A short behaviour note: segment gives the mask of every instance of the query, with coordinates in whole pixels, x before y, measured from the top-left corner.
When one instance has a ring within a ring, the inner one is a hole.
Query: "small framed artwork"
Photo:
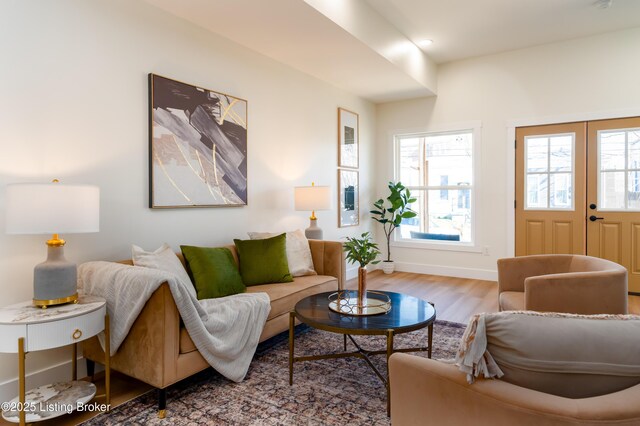
[[[359,172],[355,170],[341,169],[338,172],[339,200],[339,213],[338,224],[340,228],[344,227],[357,226],[359,223]]]
[[[342,108],[338,108],[338,130],[339,150],[338,167],[359,168],[359,114]]]
[[[149,73],[149,95],[150,99],[149,130],[149,208],[164,208],[244,206],[247,202],[247,101],[233,96],[206,89]]]

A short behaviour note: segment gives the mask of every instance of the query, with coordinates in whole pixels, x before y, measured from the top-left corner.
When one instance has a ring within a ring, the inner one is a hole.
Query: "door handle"
[[[589,218],[590,221],[594,222],[598,220],[602,220],[605,218],[601,217],[596,217],[595,215],[591,215]]]

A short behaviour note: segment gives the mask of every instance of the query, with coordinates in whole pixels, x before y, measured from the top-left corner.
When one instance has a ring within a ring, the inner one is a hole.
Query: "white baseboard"
[[[456,277],[482,280],[497,281],[497,270],[490,270],[471,268],[458,267],[435,265],[400,262],[395,262],[395,270],[405,272]]]
[[[31,372],[26,375],[26,391],[34,388],[51,383],[71,380],[72,365],[72,361],[70,360],[51,366],[46,367],[36,371]],[[17,396],[19,387],[18,377],[0,383],[0,402],[8,402]],[[78,378],[86,377],[86,364],[84,358],[80,357],[77,362],[78,370]],[[102,369],[100,365],[96,364],[96,372]],[[18,366],[17,356],[16,358],[16,372]]]

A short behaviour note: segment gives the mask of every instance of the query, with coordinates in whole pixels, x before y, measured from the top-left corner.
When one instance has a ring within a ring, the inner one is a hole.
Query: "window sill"
[[[422,249],[446,251],[451,251],[475,253],[482,253],[482,249],[472,243],[448,242],[419,241],[406,239],[404,239],[397,241],[391,241],[391,247],[411,248]]]

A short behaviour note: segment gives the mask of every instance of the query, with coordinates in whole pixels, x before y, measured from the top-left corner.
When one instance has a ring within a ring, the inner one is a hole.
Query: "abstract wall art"
[[[247,120],[248,102],[242,99],[149,73],[150,119],[150,142],[149,151],[150,179],[149,208],[210,207],[247,205]]]
[[[359,224],[359,172],[355,170],[339,169],[338,173],[339,199],[339,219],[338,224],[340,228],[344,227],[355,226]]]
[[[359,118],[358,114],[342,108],[338,108],[338,129],[339,153],[338,166],[340,167],[359,168]]]

